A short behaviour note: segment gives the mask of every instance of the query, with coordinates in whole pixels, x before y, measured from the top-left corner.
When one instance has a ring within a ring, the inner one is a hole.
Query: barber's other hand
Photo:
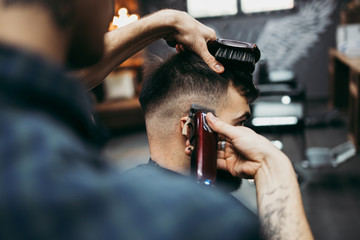
[[[223,169],[229,172],[234,176],[246,178],[254,178],[259,171],[259,169],[266,169],[270,161],[281,158],[288,158],[269,141],[264,137],[258,134],[246,127],[235,127],[220,120],[210,113],[207,113],[207,121],[212,129],[219,134],[225,137],[227,141],[225,151],[218,154],[218,168]]]
[[[207,42],[211,40],[216,40],[216,35],[214,30],[204,25],[186,13],[181,11],[171,10],[163,10],[163,14],[170,14],[168,15],[174,18],[168,18],[173,20],[172,26],[174,27],[173,31],[163,38],[171,45],[176,45],[177,51],[183,51],[187,49],[192,51],[199,55],[209,66],[212,69],[216,72],[221,73],[224,71],[224,67],[209,53],[207,46]]]

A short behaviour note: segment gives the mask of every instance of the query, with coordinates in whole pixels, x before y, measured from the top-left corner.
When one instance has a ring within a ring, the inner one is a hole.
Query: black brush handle
[[[260,51],[256,44],[247,42],[234,40],[226,39],[218,39],[214,41],[209,41],[207,44],[209,51],[213,56],[219,48],[223,47],[227,47],[239,49],[246,51],[252,52],[254,53],[255,61],[256,63],[260,59],[261,55]],[[168,46],[175,48],[178,43],[175,41],[166,41]]]
[[[253,53],[255,61],[255,63],[258,62],[261,56],[261,53],[259,49],[256,44],[247,42],[234,40],[226,39],[218,39],[215,41],[209,41],[207,45],[209,50],[212,55],[216,55],[215,54],[219,48],[230,48],[236,50]]]

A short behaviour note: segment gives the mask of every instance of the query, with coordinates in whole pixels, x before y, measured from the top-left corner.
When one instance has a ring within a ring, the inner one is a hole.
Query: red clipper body
[[[197,105],[193,104],[190,110],[190,117],[192,121],[193,128],[190,134],[190,143],[194,148],[191,158],[191,165],[192,175],[196,178],[199,183],[211,186],[215,184],[217,164],[217,135],[208,125],[206,119],[206,113],[211,112],[215,115],[214,111]]]

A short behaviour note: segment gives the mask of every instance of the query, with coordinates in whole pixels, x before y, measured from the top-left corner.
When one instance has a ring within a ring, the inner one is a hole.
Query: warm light
[[[132,22],[134,22],[138,20],[140,18],[135,14],[133,14],[129,16],[129,20]]]
[[[121,16],[128,15],[128,10],[126,8],[123,8],[119,9],[118,13],[120,17]]]
[[[116,29],[127,25],[138,20],[139,19],[138,15],[134,14],[130,15],[128,14],[128,10],[125,8],[121,8],[118,12],[119,16],[115,16],[113,17],[113,21],[110,27],[110,30],[114,30]]]

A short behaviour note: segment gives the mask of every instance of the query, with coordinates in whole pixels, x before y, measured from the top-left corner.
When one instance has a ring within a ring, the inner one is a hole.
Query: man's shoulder
[[[66,169],[70,172],[75,172],[81,164],[90,168],[94,168],[91,164],[96,162],[100,163],[102,159],[99,153],[99,149],[85,142],[69,127],[45,112],[8,107],[0,110],[0,158],[2,164],[7,164],[8,169],[15,169],[23,174],[11,175],[14,179],[16,177],[18,181],[28,181],[25,179],[38,179],[44,177],[60,176],[62,174],[67,174]],[[47,183],[51,183],[50,178]]]
[[[51,225],[51,230],[44,239],[56,239],[60,236],[80,239],[90,235],[94,238],[111,234],[113,238],[136,239],[234,239],[240,236],[254,236],[258,229],[257,219],[244,207],[228,196],[199,186],[187,179],[168,175],[155,169],[146,167],[122,173],[113,166],[101,163],[99,153],[94,153],[71,132],[41,114],[21,119],[22,114],[10,111],[0,119],[2,149],[0,149],[1,163],[7,170],[2,173],[9,181],[4,181],[0,195],[2,212],[0,220],[15,221],[14,216],[22,217],[22,224],[0,226],[4,234],[27,236],[34,233],[37,239],[42,239],[41,225]],[[23,232],[13,232],[20,227]],[[63,231],[64,224],[68,227],[67,231]],[[7,183],[11,182],[11,190]]]
[[[124,174],[123,179],[129,182],[131,189],[140,189],[136,194],[141,194],[134,199],[140,199],[146,197],[147,201],[142,204],[150,204],[145,208],[151,208],[162,218],[167,217],[166,223],[170,226],[183,226],[185,233],[191,233],[187,230],[191,228],[198,227],[197,231],[192,232],[198,234],[204,234],[201,236],[192,236],[189,238],[208,239],[236,239],[241,236],[245,239],[257,239],[259,227],[258,218],[242,204],[234,198],[215,189],[211,189],[197,184],[190,179],[177,176],[178,175],[169,175],[158,169],[149,167],[140,167],[129,171]],[[176,234],[182,234],[181,231]]]
[[[23,109],[11,106],[1,106],[2,108],[0,112],[1,116],[0,121],[0,127],[1,131],[0,138],[8,138],[12,139],[11,143],[19,149],[30,151],[38,150],[38,146],[45,150],[49,150],[63,146],[66,147],[72,146],[76,148],[74,144],[77,146],[82,144],[83,142],[75,132],[67,125],[45,112],[27,109]]]

